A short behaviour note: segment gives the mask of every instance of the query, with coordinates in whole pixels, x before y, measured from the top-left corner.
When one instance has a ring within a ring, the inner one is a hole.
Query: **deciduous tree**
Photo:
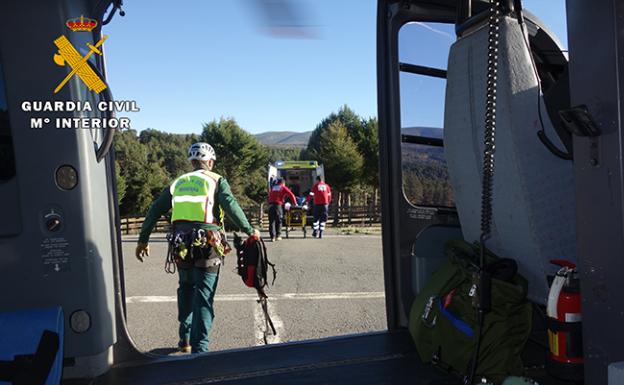
[[[120,210],[123,215],[145,214],[155,197],[168,185],[169,177],[165,171],[158,162],[148,160],[148,148],[139,142],[136,131],[132,130],[127,130],[117,134],[115,140],[115,148],[116,160],[119,166],[119,174],[125,184],[125,193],[120,202]]]
[[[266,177],[268,161],[268,153],[265,147],[254,137],[239,126],[234,119],[222,119],[218,121],[213,121],[204,125],[200,140],[207,142],[215,149],[217,160],[215,164],[215,170],[227,179],[235,195],[241,203],[248,204],[266,199]]]

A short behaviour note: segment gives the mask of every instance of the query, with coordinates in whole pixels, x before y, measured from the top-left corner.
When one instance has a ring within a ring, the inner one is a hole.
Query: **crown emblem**
[[[88,32],[93,30],[97,25],[97,21],[93,19],[86,18],[82,15],[78,18],[70,19],[66,22],[66,26],[70,29],[75,32],[82,31],[86,31]]]

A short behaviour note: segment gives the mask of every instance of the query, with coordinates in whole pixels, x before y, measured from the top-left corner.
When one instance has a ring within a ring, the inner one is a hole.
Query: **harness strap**
[[[165,271],[170,274],[174,274],[177,268],[176,257],[176,250],[180,245],[181,243],[185,243],[185,235],[181,232],[176,231],[167,234],[168,247],[165,264]]]
[[[260,237],[259,242],[261,246],[260,250],[264,257],[267,263],[271,268],[273,272],[273,279],[271,285],[274,285],[274,283],[276,279],[276,275],[275,264],[271,263],[268,259],[268,255],[267,253],[266,246],[263,240]]]
[[[165,267],[165,272],[171,274],[175,274],[176,270],[175,264],[173,260],[173,253],[172,238],[173,234],[169,233],[168,233],[166,237],[168,242],[168,247],[166,256]]]
[[[263,339],[265,344],[268,344],[268,333],[270,328],[273,335],[277,335],[275,327],[269,313],[268,308],[268,297],[265,292],[263,288],[257,288],[257,290],[259,297],[258,301],[262,308],[265,320],[265,329],[263,332]],[[276,278],[276,274],[275,265],[268,260],[266,248],[265,244],[261,238],[257,242],[261,245],[258,247],[261,254],[260,258],[264,259],[271,268],[273,272],[273,277],[272,286]]]
[[[268,344],[268,336],[269,328],[270,328],[273,336],[277,335],[276,329],[270,316],[268,309],[268,298],[262,289],[257,289],[259,297],[258,302],[261,306],[265,320],[265,329],[263,332],[263,339],[265,344]]]
[[[266,260],[268,264],[271,268],[273,272],[273,277],[271,285],[275,285],[274,284],[276,278],[276,274],[275,265],[269,261],[268,262],[268,259]]]

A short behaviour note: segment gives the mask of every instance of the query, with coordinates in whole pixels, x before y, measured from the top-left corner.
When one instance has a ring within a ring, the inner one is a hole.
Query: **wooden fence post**
[[[331,219],[331,227],[337,227],[344,225],[352,225],[371,226],[374,224],[378,224],[381,216],[379,205],[371,204],[359,206],[354,206],[347,204],[341,206],[340,201],[336,200],[330,206],[328,210],[330,215],[334,215]],[[120,219],[120,232],[125,235],[134,234],[139,231],[145,219],[144,217],[124,217]],[[251,223],[258,225],[259,229],[262,229],[264,224],[264,212],[265,204],[262,203],[257,206],[252,206],[245,209],[245,214]],[[170,224],[166,217],[160,217],[154,227],[154,231],[170,231]],[[343,203],[348,203],[343,199]],[[254,215],[258,215],[257,219]]]
[[[352,224],[352,208],[351,204],[350,193],[347,197],[347,209],[348,221],[348,225],[351,226]]]

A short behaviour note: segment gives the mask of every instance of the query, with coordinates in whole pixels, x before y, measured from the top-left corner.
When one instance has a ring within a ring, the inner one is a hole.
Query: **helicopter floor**
[[[438,385],[457,384],[457,379],[450,378],[434,368],[420,362],[407,330],[331,338],[322,340],[259,347],[243,350],[219,352],[195,356],[158,358],[138,365],[125,365],[113,368],[107,374],[90,383],[96,385],[121,384],[183,384],[187,385],[216,384],[248,385],[270,383],[274,385],[291,384],[393,384]],[[65,382],[69,385],[74,382]]]

